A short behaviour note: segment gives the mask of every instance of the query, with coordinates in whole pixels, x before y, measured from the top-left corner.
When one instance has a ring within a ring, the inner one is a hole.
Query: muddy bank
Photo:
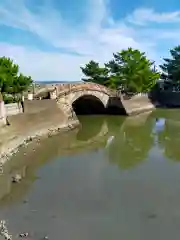
[[[54,159],[59,159],[68,156],[77,156],[84,153],[92,151],[96,151],[105,147],[108,139],[109,134],[103,130],[105,130],[103,126],[101,127],[97,124],[92,128],[90,125],[88,128],[92,133],[94,128],[100,131],[96,134],[94,130],[94,135],[89,138],[89,134],[86,130],[82,130],[88,126],[81,121],[81,126],[74,129],[70,131],[61,131],[57,134],[51,137],[38,138],[19,148],[17,152],[13,156],[3,167],[3,173],[0,177],[0,212],[3,207],[8,206],[12,206],[19,201],[21,202],[26,201],[26,195],[33,185],[34,181],[38,180],[36,173],[45,165],[51,164]],[[18,175],[17,174],[21,176],[21,181],[17,184],[12,181],[14,176]],[[79,134],[88,135],[87,138],[79,139]],[[92,125],[94,121],[90,121]]]
[[[67,117],[62,110],[57,107],[57,104],[52,104],[51,107],[47,107],[42,109],[36,107],[36,111],[30,111],[30,110],[26,113],[24,113],[13,116],[8,117],[9,124],[11,125],[7,126],[1,127],[0,132],[0,164],[3,165],[22,145],[26,145],[30,142],[35,139],[41,138],[57,134],[61,131],[65,131],[73,129],[79,125],[78,119],[67,119]],[[46,105],[45,101],[43,104]]]
[[[5,142],[1,144],[0,160],[0,164],[3,165],[12,155],[18,151],[19,147],[21,147],[24,145],[26,145],[34,140],[38,140],[40,138],[49,137],[53,135],[57,134],[62,131],[66,131],[71,130],[79,126],[79,121],[77,120],[74,120],[70,121],[66,124],[60,124],[47,129],[40,129],[42,130],[37,129],[37,131],[31,132],[31,134],[16,136],[12,137],[9,142],[5,141]]]

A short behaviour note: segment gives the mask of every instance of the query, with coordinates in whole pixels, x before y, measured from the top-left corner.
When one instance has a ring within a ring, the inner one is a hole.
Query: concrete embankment
[[[125,100],[126,99],[121,99],[122,101],[123,106],[125,109],[127,115],[130,116],[139,114],[147,112],[154,109],[155,107],[155,106],[148,97],[149,96],[139,96],[137,95],[129,99]]]
[[[24,144],[26,144],[34,139],[51,135],[55,134],[60,131],[73,129],[79,125],[79,121],[76,119],[68,120],[63,111],[59,108],[54,100],[45,100],[39,101],[25,102],[25,112],[17,115],[9,116],[8,120],[10,124],[9,126],[5,126],[0,128],[0,163],[4,164],[13,153],[17,152],[18,148]]]
[[[80,122],[76,118],[69,120],[63,110],[58,107],[56,100],[47,100],[42,100],[24,101],[24,112],[16,115],[8,116],[9,126],[5,126],[0,128],[0,163],[5,163],[10,156],[15,152],[16,152],[21,145],[26,144],[36,138],[49,135],[55,134],[60,131],[64,129],[68,130],[78,126]],[[154,108],[154,106],[147,97],[134,97],[129,100],[121,100],[128,115],[137,114],[141,112],[145,112],[149,110]]]

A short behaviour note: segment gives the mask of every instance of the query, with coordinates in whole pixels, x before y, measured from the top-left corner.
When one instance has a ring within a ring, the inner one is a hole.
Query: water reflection
[[[10,230],[14,236],[21,231],[27,231],[32,233],[33,239],[43,239],[43,236],[48,235],[50,239],[56,239],[58,235],[60,239],[119,239],[169,239],[176,234],[174,239],[178,239],[179,234],[176,222],[179,222],[179,203],[180,197],[178,184],[180,179],[178,164],[170,164],[158,149],[161,144],[165,154],[175,160],[178,153],[174,154],[174,147],[178,148],[179,138],[179,125],[178,121],[166,120],[162,126],[155,113],[152,118],[152,114],[142,115],[130,118],[104,118],[93,120],[89,117],[81,120],[82,125],[80,129],[44,140],[35,147],[25,149],[26,157],[22,152],[17,155],[10,167],[11,171],[21,171],[27,176],[18,184],[11,184],[5,173],[0,180],[0,197],[4,198],[0,202],[0,216],[8,221]],[[133,171],[123,171],[121,170],[134,167]],[[159,157],[164,161],[157,161]],[[26,167],[23,171],[24,164]],[[153,140],[157,137],[157,141]]]
[[[144,122],[148,115],[143,115],[142,117],[130,118],[127,119],[119,117],[106,117],[102,116],[98,117],[80,117],[81,126],[80,128],[68,133],[64,133],[42,141],[42,142],[21,150],[14,158],[14,160],[8,163],[10,171],[5,174],[3,180],[7,184],[3,184],[4,188],[0,188],[0,193],[1,205],[15,203],[18,201],[23,201],[23,197],[29,189],[34,181],[37,180],[36,175],[37,169],[60,156],[67,155],[74,155],[80,152],[92,151],[105,148],[108,153],[108,158],[110,163],[115,163],[124,169],[134,166],[142,161],[146,156],[152,144],[152,137],[150,136],[151,128],[151,124],[146,124]],[[11,184],[11,176],[13,172],[21,172],[26,167],[25,177],[20,184]]]
[[[79,118],[81,125],[81,126],[77,133],[76,138],[79,141],[87,141],[95,139],[96,136],[100,136],[108,134],[108,136],[114,135],[114,133],[116,133],[120,131],[122,125],[125,120],[125,117],[109,116],[94,116],[88,117],[84,116],[80,116]]]
[[[9,161],[7,165],[4,174],[0,178],[0,206],[14,204],[19,201],[23,201],[23,198],[29,190],[33,183],[33,182],[37,180],[36,174],[37,170],[42,166],[55,159],[65,155],[73,156],[81,152],[92,151],[97,149],[102,148],[106,145],[107,139],[108,128],[103,128],[105,121],[105,117],[95,118],[96,120],[84,118],[81,119],[81,127],[70,132],[60,134],[56,136],[43,140],[39,143],[35,143],[31,145],[27,148],[23,148],[14,156],[13,161]],[[15,184],[11,182],[11,176],[15,173],[20,173],[20,175],[23,175],[23,180],[19,184]]]
[[[108,152],[109,157],[109,161],[116,164],[122,169],[128,169],[134,167],[138,165],[143,161],[145,161],[147,157],[150,150],[153,146],[154,141],[152,133],[153,123],[150,118],[147,122],[147,119],[148,115],[144,115],[140,116],[127,119],[124,123],[121,129],[115,136],[112,143],[109,147]]]
[[[164,149],[164,155],[171,160],[176,161],[180,161],[180,122],[178,121],[171,120],[167,120],[166,119],[165,124],[163,131],[158,132],[158,143],[160,147]]]
[[[79,120],[81,124],[81,126],[76,136],[77,140],[83,141],[87,141],[92,138],[93,138],[99,134],[101,130],[103,125],[105,122],[105,117],[101,116],[100,117],[96,117],[96,116],[88,118],[89,117],[79,116]],[[88,120],[91,119],[91,121]]]
[[[167,121],[163,118],[156,118],[154,130],[154,133],[162,132],[163,131],[165,126],[165,121]]]
[[[151,112],[134,117],[125,118],[123,117],[102,117],[104,116],[96,117],[86,117],[82,116],[80,119],[81,123],[81,127],[73,131],[55,136],[51,138],[45,139],[41,142],[21,150],[14,158],[14,160],[9,162],[7,166],[7,173],[0,177],[0,192],[1,206],[14,203],[18,201],[22,201],[27,192],[31,187],[33,182],[37,180],[36,174],[38,169],[47,164],[55,159],[65,156],[73,157],[80,153],[87,153],[91,154],[100,149],[107,157],[110,164],[115,164],[122,170],[126,170],[137,166],[147,160],[149,152],[154,146],[164,148],[164,156],[175,161],[180,161],[180,124],[178,121],[170,120],[163,120],[151,115]],[[11,174],[15,171],[23,171],[25,166],[25,177],[20,184],[11,184]]]

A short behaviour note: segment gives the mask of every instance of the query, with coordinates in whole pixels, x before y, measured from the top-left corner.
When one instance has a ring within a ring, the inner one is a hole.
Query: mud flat
[[[53,108],[44,110],[39,112],[34,112],[26,114],[24,113],[9,117],[9,121],[10,125],[6,126],[0,128],[0,162],[1,166],[15,153],[17,152],[20,147],[40,138],[46,137],[57,134],[62,131],[67,131],[77,127],[79,123],[78,119],[69,119],[58,109]]]

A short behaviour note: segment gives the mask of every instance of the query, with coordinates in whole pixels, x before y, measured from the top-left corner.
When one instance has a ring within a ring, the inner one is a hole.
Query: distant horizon
[[[41,84],[52,83],[52,84],[55,83],[73,83],[82,82],[82,80],[76,81],[62,81],[58,80],[60,81],[56,80],[45,80],[37,81],[39,80],[34,80],[33,82]]]

